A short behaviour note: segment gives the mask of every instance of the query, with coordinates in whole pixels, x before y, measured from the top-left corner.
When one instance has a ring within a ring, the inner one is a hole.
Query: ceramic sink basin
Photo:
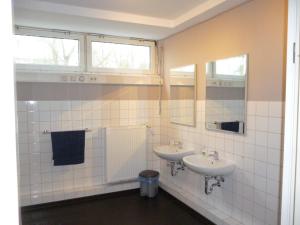
[[[229,160],[222,159],[216,160],[210,157],[203,155],[198,154],[196,155],[190,155],[183,158],[183,161],[186,166],[191,170],[197,173],[208,176],[222,176],[232,174],[235,168],[235,163]]]
[[[184,147],[180,147],[175,145],[159,145],[161,146],[157,146],[153,149],[156,155],[161,158],[170,161],[178,161],[182,160],[182,158],[189,155],[194,154],[194,150],[191,148]]]

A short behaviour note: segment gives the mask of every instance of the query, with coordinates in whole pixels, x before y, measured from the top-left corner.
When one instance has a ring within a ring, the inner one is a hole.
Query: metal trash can
[[[140,190],[140,195],[142,196],[146,196],[150,198],[152,198],[156,196],[158,192],[159,174],[159,172],[151,170],[144,170],[139,174]]]

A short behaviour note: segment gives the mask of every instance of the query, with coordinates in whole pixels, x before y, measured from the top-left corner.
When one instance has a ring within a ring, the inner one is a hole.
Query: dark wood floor
[[[73,200],[56,204],[48,204],[35,207],[28,207],[22,208],[22,224],[25,225],[213,225],[213,223],[209,221],[162,190],[159,191],[159,195],[153,199],[141,198],[139,195],[138,190],[134,190],[112,195],[99,196],[95,198],[87,198],[79,200]]]

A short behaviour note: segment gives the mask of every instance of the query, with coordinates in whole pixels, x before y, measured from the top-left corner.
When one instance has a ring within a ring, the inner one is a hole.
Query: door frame
[[[0,197],[1,201],[0,208],[0,224],[8,224],[17,225],[20,223],[19,218],[18,193],[17,174],[17,152],[16,147],[15,104],[15,81],[13,61],[13,45],[12,4],[11,0],[0,0],[0,7],[1,18],[0,22],[1,32],[0,39],[0,47],[1,71],[2,73],[0,85],[0,100],[2,107],[0,113],[0,122],[1,126],[0,130],[1,144],[1,156],[3,159],[0,164]]]
[[[296,192],[296,181],[297,170],[296,172],[297,165],[297,161],[300,168],[300,160],[297,159],[297,152],[300,145],[300,120],[297,119],[300,112],[299,97],[299,55],[300,21],[300,0],[288,0],[288,26],[287,49],[286,79],[286,90],[285,113],[284,143],[283,171],[282,176],[282,188],[281,211],[281,225],[294,225],[296,220],[299,220],[295,216],[295,206],[298,205],[295,201]],[[298,157],[300,159],[300,151]]]

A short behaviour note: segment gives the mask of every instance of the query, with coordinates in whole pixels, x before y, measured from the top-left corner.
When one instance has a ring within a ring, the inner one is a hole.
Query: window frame
[[[63,72],[81,72],[85,70],[85,36],[82,34],[75,33],[67,31],[59,31],[39,29],[21,28],[16,27],[14,35],[31,36],[37,37],[52,38],[75,40],[79,41],[78,42],[78,62],[79,62],[78,66],[69,66],[57,65],[35,64],[15,63],[15,67],[17,71],[21,71],[48,72],[56,71]]]
[[[156,54],[156,45],[155,41],[151,41],[139,39],[133,39],[117,37],[101,35],[89,35],[87,36],[86,37],[86,43],[87,65],[87,71],[90,72],[97,72],[101,74],[114,74],[119,75],[117,74],[136,75],[154,75],[156,72],[157,63],[156,62],[157,59]],[[150,66],[149,70],[126,69],[121,69],[115,68],[117,69],[109,68],[101,68],[93,67],[92,62],[92,42],[99,42],[108,43],[123,44],[141,46],[146,46],[150,48]]]

